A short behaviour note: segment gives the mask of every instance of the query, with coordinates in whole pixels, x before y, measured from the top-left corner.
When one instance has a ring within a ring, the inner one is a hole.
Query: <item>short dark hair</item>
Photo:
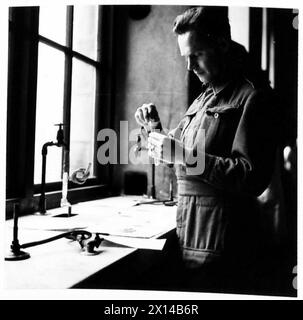
[[[227,11],[223,10],[219,7],[203,6],[205,7],[193,7],[187,10],[182,14],[177,16],[174,22],[173,30],[177,35],[183,34],[189,31],[195,31],[201,36],[207,38],[217,38],[222,37],[227,40],[231,40],[230,27],[229,20],[227,15]]]

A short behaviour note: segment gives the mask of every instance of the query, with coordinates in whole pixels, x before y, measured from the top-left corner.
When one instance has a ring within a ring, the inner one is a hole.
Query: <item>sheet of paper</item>
[[[94,219],[93,224],[88,221],[88,231],[95,232],[108,233],[112,235],[143,238],[150,238],[161,234],[175,227],[175,208],[170,208],[163,206],[144,205],[142,206],[127,208],[120,210],[114,210],[109,214],[105,212],[99,211],[99,219]]]
[[[167,239],[143,239],[127,237],[111,236],[101,236],[105,239],[112,242],[130,247],[135,248],[141,249],[162,250],[165,244],[166,240]]]
[[[135,196],[118,196],[114,197],[110,197],[97,200],[89,201],[89,203],[87,202],[82,202],[77,204],[77,206],[81,207],[85,207],[89,204],[90,207],[96,207],[94,208],[101,207],[107,207],[113,209],[115,208],[118,209],[131,207],[135,205],[141,200],[142,200],[141,197]]]
[[[138,201],[138,197],[113,197],[105,199],[76,204],[72,206],[72,214],[76,215],[72,217],[56,217],[56,215],[66,212],[66,208],[59,208],[50,210],[46,216],[33,215],[22,217],[19,222],[19,229],[53,230],[58,231],[64,231],[74,229],[85,229],[91,232],[96,232],[105,233],[116,236],[132,237],[137,238],[151,238],[162,234],[175,227],[175,219],[176,207],[168,207],[161,204],[153,204],[134,206]]]

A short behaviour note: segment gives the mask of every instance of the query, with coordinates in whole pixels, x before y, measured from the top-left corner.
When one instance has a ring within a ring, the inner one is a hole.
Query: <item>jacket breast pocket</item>
[[[238,104],[224,104],[226,105],[215,106],[206,110],[205,112],[206,116],[207,126],[205,130],[205,148],[206,152],[214,152],[215,154],[222,155],[229,151],[231,147],[239,121],[241,114],[241,112]]]

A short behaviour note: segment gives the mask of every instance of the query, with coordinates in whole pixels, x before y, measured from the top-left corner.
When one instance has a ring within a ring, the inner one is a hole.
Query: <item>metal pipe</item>
[[[53,142],[48,142],[44,144],[42,148],[42,166],[41,185],[41,194],[39,202],[39,210],[41,214],[45,214],[46,212],[46,205],[45,190],[45,186],[46,168],[46,164],[47,148],[50,146],[52,146],[56,144]]]
[[[69,149],[68,144],[64,142],[64,135],[62,127],[65,124],[59,123],[61,124],[57,124],[54,126],[59,126],[59,130],[58,128],[56,139],[57,137],[57,142],[55,143],[51,141],[44,144],[42,148],[42,165],[41,186],[41,193],[39,201],[39,210],[40,214],[45,214],[46,212],[46,199],[45,195],[46,175],[46,171],[47,149],[48,147],[53,146],[62,147],[64,151],[64,160],[62,166],[63,172],[68,172],[69,170]]]
[[[155,179],[155,165],[153,162],[151,165],[152,172],[151,173],[151,181],[152,179],[151,186],[151,197],[152,199],[156,199],[156,194]]]

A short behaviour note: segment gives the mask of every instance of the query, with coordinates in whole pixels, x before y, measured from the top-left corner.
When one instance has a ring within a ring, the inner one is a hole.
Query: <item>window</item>
[[[69,6],[45,7],[41,6],[39,12],[38,76],[37,81],[36,123],[35,148],[34,184],[41,183],[41,150],[44,143],[56,140],[57,124],[64,123],[65,140],[70,145],[70,173],[80,167],[87,167],[89,163],[94,163],[95,154],[95,135],[96,129],[95,125],[96,115],[95,109],[96,99],[96,80],[99,69],[98,54],[98,6],[87,6],[79,7]],[[55,147],[49,147],[47,156],[46,183],[61,181],[62,150]],[[94,165],[92,167],[90,178],[95,178]]]
[[[247,51],[249,51],[249,8],[247,7],[229,7],[228,10],[228,15],[231,28],[231,36],[233,40],[239,43],[244,46]]]
[[[6,218],[12,217],[13,202],[19,202],[22,215],[38,211],[41,188],[42,164],[42,145],[47,142],[55,142],[59,123],[64,123],[65,140],[70,148],[70,174],[76,169],[92,164],[89,178],[83,186],[70,182],[68,198],[71,203],[98,198],[107,194],[110,170],[108,166],[97,165],[97,147],[96,138],[99,130],[110,126],[110,112],[112,80],[111,70],[113,29],[113,8],[109,6],[84,5],[80,6],[58,6],[24,7],[9,7],[9,45],[7,111],[7,133]],[[60,206],[62,184],[61,180],[62,174],[63,149],[56,147],[48,147],[46,170],[46,187],[47,209]]]

